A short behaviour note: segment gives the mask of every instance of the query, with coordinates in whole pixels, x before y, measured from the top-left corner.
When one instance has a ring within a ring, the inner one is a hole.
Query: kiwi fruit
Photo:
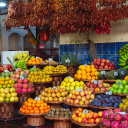
[[[65,112],[66,110],[66,112],[70,112],[70,109],[66,108]]]
[[[51,115],[52,119],[55,115]]]
[[[61,113],[58,111],[57,110],[55,114],[59,115]]]
[[[54,111],[52,111],[51,114],[52,116],[54,113]]]
[[[65,110],[62,108],[60,108],[60,111],[63,112]]]

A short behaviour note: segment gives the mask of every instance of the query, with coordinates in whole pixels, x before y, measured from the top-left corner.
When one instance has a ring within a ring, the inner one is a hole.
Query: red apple
[[[80,96],[84,96],[84,94],[85,96],[84,91],[80,91]]]
[[[106,65],[105,64],[104,69],[108,69],[108,65]]]
[[[88,87],[90,87],[90,82],[87,82],[86,85]]]
[[[77,97],[78,100],[81,100],[82,97],[79,95]]]
[[[75,99],[74,102],[74,104],[79,104],[79,100],[77,99]]]
[[[106,90],[106,88],[102,87],[101,90],[103,92],[107,91]]]
[[[112,69],[115,70],[116,69],[115,66],[112,66]]]
[[[101,63],[101,66],[104,66],[105,64],[106,63]]]
[[[82,122],[82,118],[80,117],[78,117],[78,122],[81,123]]]
[[[102,60],[99,58],[96,60],[100,62]]]
[[[79,103],[80,105],[84,105],[84,101],[81,100]]]
[[[87,90],[87,86],[85,86],[84,85],[83,90]]]
[[[87,100],[90,100],[91,98],[90,94],[89,96],[88,94],[86,97]]]
[[[99,124],[101,122],[101,118],[96,118],[95,121],[96,124]]]
[[[92,115],[94,119],[98,118],[98,113],[93,113],[93,115]]]
[[[86,89],[84,92],[85,97],[87,94],[88,96],[88,91]]]
[[[71,98],[70,103],[71,104],[75,103],[74,102]]]
[[[94,87],[93,86],[93,84],[90,84],[90,88]]]
[[[76,99],[76,95],[72,95],[72,99],[75,100]]]
[[[101,63],[105,63],[107,61],[105,59],[101,59]]]
[[[93,93],[94,93],[95,89],[94,88],[90,88],[90,92]]]
[[[93,84],[93,87],[96,88],[99,86],[97,84]]]
[[[70,103],[71,98],[70,100],[70,98],[66,98],[66,102],[69,103]]]
[[[87,123],[88,119],[87,121],[87,118],[82,118],[82,123]]]
[[[95,99],[95,95],[93,94],[91,94],[91,100],[94,100]]]
[[[114,66],[114,64],[112,63],[110,63],[110,66]]]
[[[107,58],[106,63],[110,63],[110,60],[108,59]]]
[[[98,84],[98,88],[102,88],[103,86],[103,84]]]
[[[97,65],[99,66],[100,65],[100,61],[97,61],[96,64]]]
[[[99,66],[99,69],[103,69],[103,66]]]
[[[74,93],[78,96],[79,95],[79,91],[77,91]]]
[[[96,64],[97,60],[95,58],[93,63]]]
[[[94,66],[96,67],[94,68],[99,69],[99,66],[97,65]]]
[[[112,69],[111,65],[110,67],[109,65],[108,69]]]
[[[83,101],[86,101],[86,96],[84,96],[80,99]]]

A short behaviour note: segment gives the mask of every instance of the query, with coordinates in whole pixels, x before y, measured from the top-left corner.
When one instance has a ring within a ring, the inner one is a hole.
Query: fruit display
[[[21,61],[16,61],[15,64],[15,68],[20,68],[24,71],[25,70],[27,70],[27,62]]]
[[[44,62],[43,60],[41,64],[46,65],[52,66],[53,65],[59,65],[59,62],[54,61],[44,60]]]
[[[0,67],[0,72],[3,72],[5,69],[9,71],[10,72],[14,71],[13,70],[12,66],[9,64],[2,64]]]
[[[68,59],[68,55],[64,54],[61,59],[63,65],[71,65],[80,64],[80,63],[82,59],[81,57],[79,60],[76,53],[75,55],[71,52],[69,56],[69,57]]]
[[[95,65],[81,65],[80,64],[79,69],[75,75],[74,76],[75,79],[82,80],[86,80],[95,79],[93,80],[98,79],[98,75],[97,77],[98,74],[97,69],[93,66]]]
[[[38,58],[32,57],[31,58],[27,63],[29,65],[37,65],[42,63],[43,59],[42,58]]]
[[[88,90],[84,91],[73,90],[71,91],[70,92],[70,93],[67,97],[65,101],[70,104],[81,105],[90,105],[93,99],[94,100],[95,99],[95,95],[90,92],[92,91],[86,91]]]
[[[51,108],[46,115],[47,117],[56,118],[71,118],[72,116],[72,111],[71,113],[70,109],[66,108],[67,109],[61,108],[55,108],[51,107]]]
[[[111,80],[120,79],[124,79],[126,75],[127,77],[128,73],[127,69],[122,68],[117,70],[112,70],[108,72],[102,71],[98,73],[98,79],[103,80],[101,79],[107,80]]]
[[[47,102],[48,101],[65,101],[66,98],[68,94],[67,90],[66,92],[64,87],[63,89],[58,86],[56,88],[52,87],[54,88],[48,87],[50,88],[45,88],[42,92],[40,96],[39,94],[39,98],[42,98],[40,99]]]
[[[66,67],[62,65],[58,65],[57,67],[49,66],[44,67],[43,72],[43,73],[48,74],[56,74],[67,73],[67,67]]]
[[[41,69],[37,68],[31,68],[30,67],[29,72],[36,72],[43,71]]]
[[[94,89],[95,92],[105,92],[109,91],[110,85],[111,84],[105,83],[103,83],[103,80],[97,80],[99,81],[95,80],[91,80],[88,82],[86,82],[86,87]]]
[[[102,113],[103,117],[103,119],[101,121],[101,125],[105,128],[128,128],[128,114],[126,114],[122,115],[122,111],[120,109],[117,109],[113,110],[109,110],[103,111],[103,115]]]
[[[20,112],[23,113],[29,113],[27,114],[32,113],[46,113],[50,110],[50,106],[49,105],[48,106],[46,102],[45,104],[42,100],[38,100],[36,101],[35,99],[29,98],[28,100],[24,102],[24,105],[20,108]]]
[[[30,72],[28,76],[29,81],[32,82],[39,82],[37,83],[46,82],[51,82],[52,81],[52,77],[49,76],[51,75],[46,75],[41,71],[37,72]]]
[[[128,81],[124,80],[116,80],[116,83],[112,85],[112,89],[111,87],[109,91],[113,92],[111,93],[122,94],[128,94]]]
[[[17,93],[23,93],[30,92],[34,92],[35,90],[34,85],[33,87],[33,83],[29,82],[29,81],[26,77],[25,79],[21,80],[23,79],[18,79],[17,84],[16,82],[14,86],[15,88]]]
[[[10,78],[8,77],[4,78],[0,78],[0,102],[17,102],[18,100],[17,94],[15,89],[14,86],[15,81],[14,80],[10,80]]]
[[[120,103],[119,107],[122,111],[126,111],[128,107],[128,97],[127,95],[125,100],[124,98],[122,101],[122,103]]]
[[[20,79],[21,76],[25,78],[27,78],[29,73],[29,70],[22,71],[22,69],[21,68],[17,68],[19,69],[15,71],[14,74],[12,74],[10,79],[15,80],[15,82],[19,81],[17,80]]]
[[[97,58],[99,59],[94,59],[94,62],[93,62],[95,66],[96,69],[100,69],[101,70],[105,69],[108,70],[106,69],[111,70],[115,70],[116,68],[114,65],[114,63],[111,63],[109,59],[105,60],[107,59],[103,59]]]
[[[101,123],[102,115],[102,111],[100,111],[97,113],[90,110],[79,108],[78,108],[72,116],[72,119],[76,122],[86,124],[100,124]]]
[[[13,72],[10,72],[5,69],[1,74],[0,72],[0,78],[12,77],[10,76],[14,74]]]
[[[91,103],[92,106],[101,107],[99,106],[108,107],[119,107],[119,104],[122,102],[122,98],[120,96],[116,96],[105,94],[100,94],[102,95],[97,95],[96,97]]]
[[[83,81],[78,82],[80,81],[74,81],[74,78],[69,78],[68,77],[64,78],[64,79],[61,83],[60,88],[65,88],[67,92],[68,91],[79,89],[83,89],[83,88],[85,85]]]

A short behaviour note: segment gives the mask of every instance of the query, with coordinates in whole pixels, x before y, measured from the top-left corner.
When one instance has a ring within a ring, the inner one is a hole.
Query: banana
[[[128,65],[123,68],[128,69]]]
[[[121,63],[118,65],[122,66],[126,66],[126,63]]]
[[[120,63],[124,63],[125,61],[121,59],[119,59]]]
[[[126,59],[123,55],[121,56],[120,56],[122,60],[126,61]]]

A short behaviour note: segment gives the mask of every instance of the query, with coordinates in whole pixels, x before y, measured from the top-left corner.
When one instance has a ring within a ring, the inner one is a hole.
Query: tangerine
[[[79,69],[77,72],[78,75],[82,73],[81,69],[80,71]]]
[[[82,80],[86,80],[87,76],[86,78],[86,75],[82,75]]]
[[[39,110],[35,110],[35,113],[39,113],[40,111]]]
[[[80,74],[85,75],[86,73],[86,71],[82,71],[82,73]]]
[[[91,80],[91,76],[89,76],[88,75],[87,80]]]

